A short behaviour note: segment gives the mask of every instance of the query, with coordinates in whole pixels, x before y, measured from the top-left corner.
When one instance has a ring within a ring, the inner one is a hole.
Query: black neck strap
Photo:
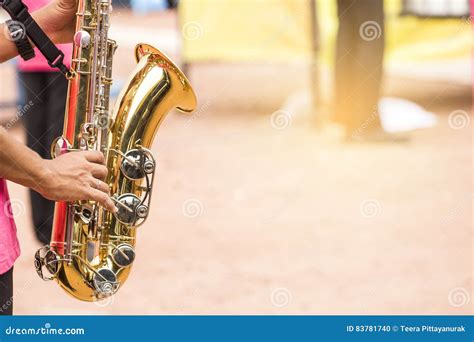
[[[0,0],[0,4],[9,14],[14,21],[18,21],[24,25],[27,35],[47,60],[50,67],[59,69],[64,75],[69,76],[71,71],[64,65],[64,53],[55,46],[54,44],[39,26],[30,14],[26,5],[20,0]]]

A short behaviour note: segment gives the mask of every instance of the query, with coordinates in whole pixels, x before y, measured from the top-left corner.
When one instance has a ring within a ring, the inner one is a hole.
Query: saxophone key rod
[[[139,168],[141,167],[134,159],[128,156],[124,153],[118,150],[111,148],[108,149],[108,151],[110,151],[114,152],[118,154],[132,164],[134,167]]]
[[[117,205],[131,213],[134,213],[134,210],[129,207],[121,202],[117,199],[115,197],[111,196],[110,199],[116,203]]]
[[[130,261],[130,259],[128,255],[119,248],[116,246],[114,246],[113,249],[117,251],[128,261]]]

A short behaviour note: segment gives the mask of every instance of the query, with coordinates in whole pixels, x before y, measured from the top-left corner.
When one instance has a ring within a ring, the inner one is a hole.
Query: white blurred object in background
[[[427,111],[422,107],[415,103],[404,99],[388,97],[384,97],[379,102],[379,109],[381,122],[384,130],[391,133],[412,131],[418,129],[430,128],[436,125],[438,120],[435,114]]]
[[[404,9],[405,13],[407,13],[422,16],[468,16],[470,12],[469,0],[405,0],[404,5]]]

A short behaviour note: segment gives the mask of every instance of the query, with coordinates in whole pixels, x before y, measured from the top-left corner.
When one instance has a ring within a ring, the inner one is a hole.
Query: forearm
[[[108,173],[103,154],[99,151],[84,151],[64,154],[52,160],[43,159],[37,154],[10,136],[4,128],[0,126],[0,177],[28,187],[40,193],[43,197],[55,201],[65,201],[88,200],[97,202],[113,213],[117,212],[114,202],[109,198],[109,185],[104,182]]]
[[[43,160],[39,155],[16,140],[2,127],[0,127],[0,178],[3,178],[36,190],[40,189],[42,180],[46,177]]]

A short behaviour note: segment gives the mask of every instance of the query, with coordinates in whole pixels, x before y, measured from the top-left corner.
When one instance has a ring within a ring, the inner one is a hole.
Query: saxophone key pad
[[[149,157],[145,151],[136,149],[135,150],[131,150],[126,153],[121,164],[121,171],[128,179],[133,180],[138,180],[144,178],[146,175],[151,174],[155,171],[155,164],[153,160]]]
[[[75,34],[74,38],[74,42],[76,46],[83,48],[89,48],[91,42],[91,38],[90,34],[86,31],[79,31]]]
[[[121,244],[113,249],[112,256],[114,263],[120,267],[126,267],[130,265],[134,262],[135,258],[135,252],[133,248],[128,244]]]
[[[99,270],[98,269],[97,274],[94,275],[93,280],[93,285],[97,293],[98,297],[107,297],[114,294],[118,289],[117,275],[111,270],[106,268],[103,268]]]
[[[95,120],[94,118],[96,128],[102,130],[104,130],[109,129],[109,128],[112,123],[112,121],[107,112],[101,112],[100,114],[96,115]]]
[[[52,145],[51,148],[51,154],[52,158],[56,158],[68,152],[71,148],[71,144],[63,137],[59,137],[54,140]]]
[[[44,246],[36,252],[35,256],[34,263],[37,273],[41,279],[46,280],[53,280],[56,276],[59,270],[59,257],[56,252],[55,252],[48,246]]]
[[[137,212],[137,208],[141,205],[141,200],[136,196],[132,194],[125,194],[120,196],[116,201],[118,211],[114,214],[118,221],[126,225],[134,225],[136,222],[138,217]]]

